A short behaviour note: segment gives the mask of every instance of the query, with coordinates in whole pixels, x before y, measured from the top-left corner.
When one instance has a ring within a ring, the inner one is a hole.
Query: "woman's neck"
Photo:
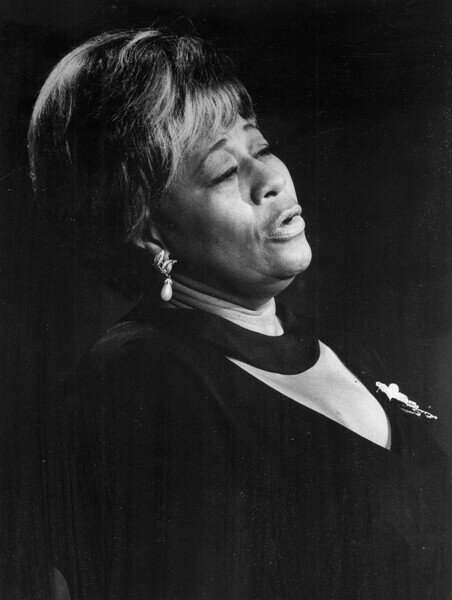
[[[278,336],[283,334],[283,329],[279,320],[276,315],[275,302],[273,298],[259,308],[255,310],[243,307],[232,302],[219,298],[214,295],[206,293],[195,288],[196,284],[188,285],[188,281],[183,284],[173,279],[173,296],[171,300],[168,304],[172,307],[198,309],[218,315],[247,329],[270,336]]]

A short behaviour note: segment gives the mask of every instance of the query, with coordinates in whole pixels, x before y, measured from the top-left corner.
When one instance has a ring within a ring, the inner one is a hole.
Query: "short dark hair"
[[[106,33],[91,39],[65,56],[51,72],[40,93],[34,108],[28,139],[32,180],[36,198],[45,213],[73,238],[90,266],[107,274],[108,280],[134,244],[142,240],[150,220],[157,215],[169,186],[176,175],[181,156],[200,139],[232,125],[238,114],[247,119],[255,117],[249,94],[236,77],[230,60],[210,44],[192,36],[177,36],[165,28]]]

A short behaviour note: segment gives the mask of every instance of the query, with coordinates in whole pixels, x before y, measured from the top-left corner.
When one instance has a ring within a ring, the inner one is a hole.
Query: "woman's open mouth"
[[[302,233],[305,228],[305,223],[301,215],[301,207],[298,205],[290,210],[284,212],[278,222],[277,226],[270,232],[270,238],[282,241],[296,236]]]

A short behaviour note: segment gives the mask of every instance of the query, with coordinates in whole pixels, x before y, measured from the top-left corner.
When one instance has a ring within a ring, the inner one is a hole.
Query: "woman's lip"
[[[271,232],[269,237],[276,240],[284,240],[289,239],[295,237],[303,232],[305,228],[305,223],[303,219],[299,214],[295,214],[292,218],[289,223],[280,225]]]
[[[281,227],[285,221],[292,218],[297,215],[301,215],[301,207],[299,204],[295,204],[290,208],[283,211],[280,215],[278,219],[275,224],[277,228]]]

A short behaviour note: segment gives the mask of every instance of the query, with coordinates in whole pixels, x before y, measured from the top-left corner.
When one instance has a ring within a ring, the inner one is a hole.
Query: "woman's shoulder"
[[[89,349],[80,359],[68,380],[69,391],[80,397],[96,397],[102,399],[126,397],[139,399],[145,397],[150,400],[180,394],[183,389],[188,390],[193,394],[203,386],[197,347],[185,336],[178,336],[166,329],[163,323],[123,320],[106,331]]]
[[[85,354],[80,362],[83,367],[89,364],[101,372],[110,371],[122,366],[133,367],[146,366],[147,370],[155,366],[167,368],[178,363],[183,358],[187,359],[196,351],[196,347],[182,336],[176,336],[173,331],[166,328],[164,323],[160,323],[156,320],[152,321],[142,321],[125,318],[104,332],[94,343]]]
[[[106,362],[122,360],[131,355],[140,355],[144,352],[149,353],[157,358],[161,354],[166,353],[169,347],[164,331],[154,323],[146,323],[130,320],[123,320],[105,331],[94,343],[86,353],[86,357],[95,362],[101,364]]]

